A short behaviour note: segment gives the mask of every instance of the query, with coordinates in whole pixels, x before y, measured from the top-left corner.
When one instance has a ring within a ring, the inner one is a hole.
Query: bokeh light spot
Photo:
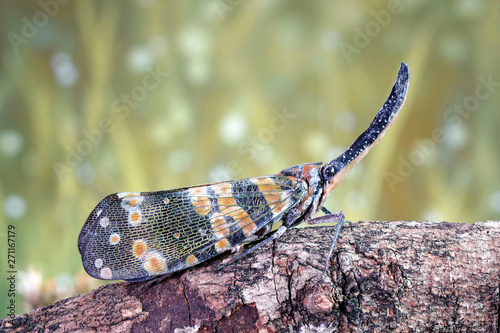
[[[15,194],[7,197],[4,202],[4,211],[6,216],[13,219],[18,219],[25,215],[27,209],[27,205],[25,200],[22,196]]]
[[[7,156],[14,156],[20,153],[23,148],[24,144],[24,140],[22,136],[18,131],[14,130],[8,130],[0,133],[0,149],[3,154]]]
[[[230,113],[224,117],[220,123],[219,128],[219,136],[222,141],[226,144],[232,146],[236,145],[239,141],[243,139],[247,132],[247,123],[245,118],[241,114],[237,113]]]
[[[500,190],[493,192],[490,197],[489,200],[490,209],[494,212],[496,213],[500,213]]]
[[[79,76],[79,72],[69,55],[63,52],[57,52],[52,56],[51,61],[51,66],[56,80],[59,85],[63,87],[72,87],[78,80]]]

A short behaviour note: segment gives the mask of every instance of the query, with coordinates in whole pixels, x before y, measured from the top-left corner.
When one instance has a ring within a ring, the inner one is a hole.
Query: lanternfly
[[[345,176],[373,147],[382,137],[392,124],[404,103],[409,83],[409,67],[402,62],[396,81],[388,98],[370,125],[343,154],[327,163],[309,163],[290,167],[272,175],[155,192],[125,192],[109,195],[98,204],[85,222],[78,239],[78,246],[85,270],[96,279],[140,281],[181,270],[212,258],[223,252],[237,248],[246,243],[257,242],[254,246],[234,258],[237,259],[256,248],[281,236],[287,230],[303,222],[310,224],[337,222],[337,228],[327,261],[332,252],[345,216],[344,212],[330,213],[323,205],[329,194],[342,180]],[[325,215],[313,217],[321,210]],[[274,232],[272,227],[280,225]]]

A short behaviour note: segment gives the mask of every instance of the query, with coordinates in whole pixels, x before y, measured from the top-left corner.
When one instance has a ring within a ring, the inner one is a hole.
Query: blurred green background
[[[410,65],[412,76],[407,103],[388,134],[331,195],[325,207],[333,211],[344,209],[349,220],[440,220],[468,222],[500,219],[500,130],[500,61],[500,2],[491,0],[423,1],[258,1],[216,0],[167,2],[154,0],[118,1],[81,1],[45,0],[0,2],[1,29],[0,114],[1,300],[7,302],[7,226],[15,226],[17,289],[17,313],[24,313],[23,301],[34,307],[96,286],[83,270],[76,244],[78,233],[89,213],[104,196],[113,192],[163,190],[210,182],[271,174],[296,164],[330,160],[344,150],[366,128],[389,94],[401,60]]]

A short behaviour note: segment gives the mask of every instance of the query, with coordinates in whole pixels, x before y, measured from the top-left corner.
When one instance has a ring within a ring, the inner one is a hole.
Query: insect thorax
[[[306,182],[308,186],[308,190],[307,194],[299,205],[298,208],[300,219],[296,222],[291,224],[290,226],[298,224],[303,219],[310,219],[320,208],[319,203],[321,198],[323,182],[321,175],[322,166],[322,162],[318,162],[314,163],[309,163],[290,167],[281,171],[280,174],[296,177]]]

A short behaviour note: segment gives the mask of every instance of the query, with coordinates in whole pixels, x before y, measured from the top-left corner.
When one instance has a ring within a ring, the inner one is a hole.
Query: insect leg
[[[327,208],[323,207],[321,207],[321,211],[327,215],[331,215],[342,214],[342,212],[344,212],[344,216],[345,216],[345,212],[343,211],[340,212],[336,213],[331,213]],[[346,223],[351,224],[352,222],[353,221],[345,220],[344,219],[344,223]],[[329,221],[325,222],[317,222],[319,223],[323,223],[336,222],[334,221]]]
[[[351,221],[345,221],[345,213],[342,209],[340,212],[332,213],[326,208],[322,207],[321,209],[326,215],[321,216],[313,218],[309,220],[305,220],[306,223],[309,224],[332,223],[336,221],[337,225],[333,241],[330,247],[326,260],[324,269],[322,275],[325,275],[332,254],[341,229],[344,223],[351,223]]]

